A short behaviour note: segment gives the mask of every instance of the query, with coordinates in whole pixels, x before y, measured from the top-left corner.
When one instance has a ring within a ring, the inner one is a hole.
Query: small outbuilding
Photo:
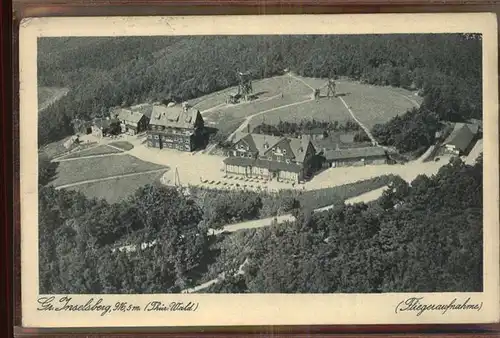
[[[116,118],[120,121],[121,131],[122,133],[126,133],[130,135],[135,135],[142,132],[147,130],[149,122],[149,118],[138,110],[125,109],[121,108],[114,111]]]
[[[323,167],[329,168],[349,166],[359,166],[371,164],[385,164],[388,162],[389,158],[386,150],[380,147],[361,147],[359,148],[338,149],[332,150],[324,150],[323,155],[324,159],[323,163]]]
[[[470,150],[471,146],[476,139],[476,135],[478,134],[479,130],[479,126],[475,124],[456,123],[452,131],[443,143],[443,153],[448,154],[459,156],[466,154]]]

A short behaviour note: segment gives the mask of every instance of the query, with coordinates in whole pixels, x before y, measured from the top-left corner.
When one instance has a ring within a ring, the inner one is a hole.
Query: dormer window
[[[269,148],[269,144],[267,143],[268,142],[264,143],[264,148],[267,149]]]

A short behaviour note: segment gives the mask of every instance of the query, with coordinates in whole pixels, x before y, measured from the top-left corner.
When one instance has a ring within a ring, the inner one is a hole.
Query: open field
[[[286,75],[278,76],[255,81],[252,82],[253,91],[256,95],[258,100],[264,100],[279,94],[282,92],[293,96],[300,95],[304,93],[303,87],[295,80]],[[237,92],[237,87],[232,87],[194,99],[189,102],[202,112],[206,110],[220,105],[224,105],[223,109],[227,107],[231,107],[233,105],[225,105],[226,100],[229,95]],[[311,91],[307,91],[305,93],[307,94]],[[241,103],[240,105],[245,105],[245,103]]]
[[[159,170],[163,168],[167,169],[166,166],[145,162],[135,157],[126,155],[114,156],[94,158],[89,158],[78,160],[60,162],[57,169],[56,177],[51,184],[57,187],[78,182],[85,182],[83,181],[112,177],[127,174],[144,172],[152,170]]]
[[[409,109],[417,106],[421,103],[422,99],[410,91],[405,90],[401,88],[396,88],[385,86],[378,86],[363,84],[358,82],[342,80],[337,82],[337,92],[345,101],[360,121],[369,128],[372,128],[375,124],[384,123],[397,115],[405,112]],[[320,87],[325,83],[324,79],[303,78],[303,81],[315,88]]]
[[[249,124],[251,129],[264,122],[267,124],[277,124],[281,121],[295,122],[299,122],[304,119],[313,119],[325,121],[337,121],[342,124],[352,119],[352,118],[346,108],[338,98],[329,99],[325,98],[321,98],[319,101],[314,100],[297,105],[277,109],[252,119]]]
[[[253,116],[249,122],[250,130],[262,122],[273,124],[283,121],[295,122],[304,119],[315,119],[343,123],[353,119],[340,98],[342,98],[361,122],[369,128],[378,123],[383,123],[413,107],[418,106],[421,102],[421,98],[404,89],[363,84],[355,81],[343,80],[337,82],[337,91],[340,97],[329,99],[323,96],[318,100],[307,101],[311,96],[313,88],[321,88],[326,84],[326,79],[305,78],[294,76],[284,75],[254,82],[254,93],[263,92],[256,101],[244,102],[234,105],[225,104],[226,97],[232,90],[225,90],[196,99],[194,103],[199,102],[196,107],[201,111],[208,126],[214,127],[226,133],[230,133],[235,130],[235,124],[243,122],[245,118]],[[326,94],[324,88],[320,95]]]
[[[155,172],[153,173],[147,173],[135,176],[129,177],[115,178],[115,179],[94,183],[88,183],[69,188],[68,189],[80,191],[89,198],[95,198],[104,199],[109,203],[114,203],[122,201],[132,194],[139,188],[145,185],[157,183],[159,182],[163,172]]]
[[[134,146],[129,142],[125,141],[115,141],[117,142],[113,142],[109,143],[109,146],[122,149],[122,150],[127,151],[132,150]]]
[[[38,87],[38,112],[42,111],[68,93],[69,90],[67,88],[49,87]]]
[[[95,147],[70,154],[59,159],[60,160],[76,158],[91,156],[98,155],[113,154],[123,152],[111,147],[110,147],[106,145],[101,145],[96,147]]]

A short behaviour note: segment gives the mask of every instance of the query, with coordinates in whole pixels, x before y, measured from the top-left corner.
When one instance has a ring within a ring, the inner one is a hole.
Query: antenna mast
[[[176,166],[175,171],[174,184],[176,187],[180,187],[181,186],[179,174],[178,169]]]

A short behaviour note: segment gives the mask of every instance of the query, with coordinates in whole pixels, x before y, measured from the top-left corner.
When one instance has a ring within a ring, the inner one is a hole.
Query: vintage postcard
[[[339,15],[44,18],[25,19],[20,26],[20,153],[22,248],[22,305],[24,327],[288,325],[455,323],[493,323],[499,320],[498,58],[496,16],[487,13],[465,14],[409,14]]]

